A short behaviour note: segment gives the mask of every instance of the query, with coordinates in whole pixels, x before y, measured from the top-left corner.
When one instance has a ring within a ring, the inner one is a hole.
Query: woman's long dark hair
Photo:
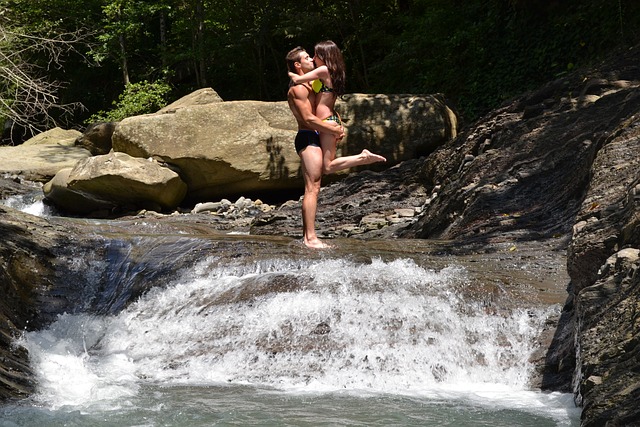
[[[342,53],[338,46],[332,41],[329,40],[316,43],[314,50],[314,57],[317,56],[325,63],[329,71],[334,92],[339,96],[345,94],[346,78],[345,65]]]

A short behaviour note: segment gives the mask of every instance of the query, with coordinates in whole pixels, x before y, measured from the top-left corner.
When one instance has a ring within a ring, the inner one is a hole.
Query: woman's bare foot
[[[386,162],[386,158],[380,155],[373,153],[366,149],[363,149],[363,150],[360,155],[362,164],[369,164],[379,162]]]
[[[331,246],[325,243],[316,237],[316,238],[312,239],[308,239],[304,238],[303,241],[304,245],[309,248],[314,249],[326,249],[331,248]]]

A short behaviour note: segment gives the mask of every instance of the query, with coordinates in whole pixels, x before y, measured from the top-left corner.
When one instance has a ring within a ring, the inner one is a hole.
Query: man
[[[302,203],[303,235],[303,243],[310,248],[325,248],[330,247],[317,237],[315,229],[315,221],[318,199],[323,171],[323,156],[318,132],[332,133],[337,139],[344,136],[344,129],[335,122],[328,121],[324,122],[314,115],[315,98],[316,94],[309,83],[295,85],[291,85],[288,91],[288,104],[298,124],[298,131],[295,141],[296,150],[301,159],[301,163],[305,186],[304,197]],[[287,54],[286,60],[289,71],[295,74],[302,75],[314,69],[313,58],[301,47],[296,47]]]

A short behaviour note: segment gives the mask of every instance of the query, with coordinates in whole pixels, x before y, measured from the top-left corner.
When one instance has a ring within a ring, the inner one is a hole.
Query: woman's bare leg
[[[333,135],[324,133],[320,133],[320,138],[323,154],[323,174],[328,174],[353,167],[380,162],[386,162],[386,158],[380,155],[371,152],[365,149],[358,155],[345,156],[336,158],[336,151],[337,141]]]

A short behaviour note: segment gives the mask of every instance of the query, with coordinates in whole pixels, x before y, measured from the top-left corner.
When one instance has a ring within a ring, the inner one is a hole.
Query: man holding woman
[[[312,59],[302,47],[295,48],[288,53],[286,58],[289,74],[292,80],[288,93],[288,104],[298,124],[298,132],[295,142],[296,151],[300,157],[305,184],[305,193],[302,204],[303,230],[303,241],[306,246],[312,248],[327,248],[328,246],[317,237],[315,230],[315,218],[322,175],[331,173],[356,166],[387,161],[384,157],[370,152],[365,149],[360,154],[335,158],[337,143],[344,135],[341,121],[334,108],[337,96],[344,94],[345,86],[345,69],[342,54],[336,44],[330,41],[324,41],[315,45],[315,55]]]

